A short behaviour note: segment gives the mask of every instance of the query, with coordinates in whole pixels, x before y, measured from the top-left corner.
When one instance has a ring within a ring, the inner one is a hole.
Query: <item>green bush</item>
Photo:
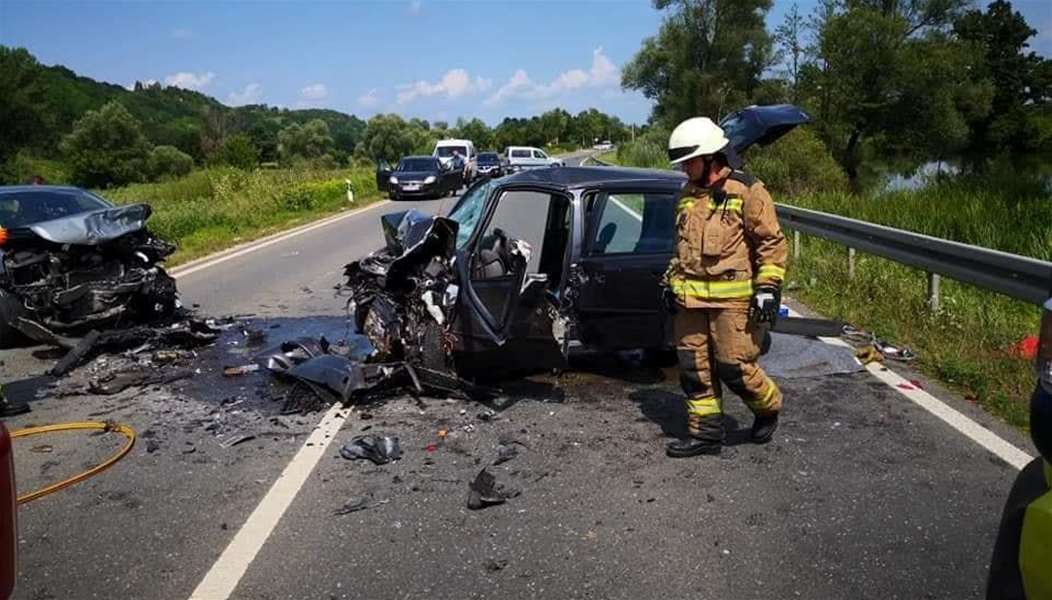
[[[25,150],[21,150],[5,164],[0,166],[0,183],[13,184],[22,184],[37,176],[42,177],[47,184],[69,184],[71,180],[71,173],[68,165],[60,161],[38,158]]]
[[[89,111],[76,123],[72,132],[63,139],[61,148],[68,158],[74,182],[89,187],[106,187],[144,180],[146,173],[146,161],[150,148],[150,144],[142,131],[141,125],[119,102],[111,101],[97,111]]]
[[[156,146],[151,150],[146,163],[150,179],[154,181],[184,176],[190,173],[194,165],[193,158],[187,154],[172,146]]]
[[[777,196],[793,196],[808,192],[828,192],[845,191],[848,187],[848,178],[825,145],[812,130],[805,127],[799,127],[768,147],[756,147],[749,150],[746,161],[749,169]]]
[[[615,163],[626,166],[662,169],[669,169],[668,150],[668,131],[660,128],[652,128],[632,141],[621,144],[617,149]]]
[[[217,159],[220,163],[244,170],[249,170],[255,168],[259,161],[259,151],[247,134],[236,134],[225,139],[217,154]]]

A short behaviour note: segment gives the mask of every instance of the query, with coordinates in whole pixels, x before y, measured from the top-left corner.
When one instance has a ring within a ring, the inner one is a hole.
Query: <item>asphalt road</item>
[[[721,457],[674,461],[662,454],[667,435],[677,433],[682,418],[675,373],[608,359],[556,377],[545,374],[506,384],[514,403],[491,421],[477,418],[485,407],[461,401],[398,398],[352,413],[236,586],[233,598],[788,598],[981,598],[988,556],[1014,469],[865,372],[779,380],[786,394],[786,414],[776,440],[768,446],[742,445],[739,432]],[[65,421],[112,419],[134,426],[141,437],[130,455],[100,476],[21,508],[19,599],[76,598],[186,599],[196,589],[322,416],[282,416],[265,377],[223,378],[218,369],[244,359],[244,340],[235,329],[198,358],[199,373],[183,381],[110,396],[76,395],[35,401],[32,413],[6,422],[9,428]],[[180,277],[182,297],[208,314],[250,314],[272,342],[321,332],[335,340],[347,329],[342,299],[333,294],[345,263],[381,245],[379,215],[410,206],[434,212],[450,206],[449,200],[379,205],[317,229]],[[75,472],[116,448],[118,438],[69,434],[17,444],[18,484],[22,491]],[[520,456],[491,469],[499,480],[522,492],[505,504],[476,512],[465,509],[469,480],[496,457],[497,442],[516,445]],[[338,456],[339,445],[361,432],[399,435],[406,457],[387,466],[347,461]],[[1024,438],[924,380],[918,383],[1019,447],[1031,448]],[[0,376],[7,382],[42,370],[50,363],[20,351],[5,351]],[[726,408],[742,429],[751,422],[742,404],[730,397]],[[218,441],[243,432],[256,438],[226,449]],[[334,514],[349,500],[366,502],[365,511]]]

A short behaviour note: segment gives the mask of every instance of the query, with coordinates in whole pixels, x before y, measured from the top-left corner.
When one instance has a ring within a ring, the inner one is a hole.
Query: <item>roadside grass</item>
[[[926,273],[877,257],[857,253],[854,277],[849,277],[847,247],[804,235],[800,260],[790,260],[787,293],[827,317],[841,319],[897,345],[911,347],[918,355],[915,366],[1014,426],[1027,429],[1028,402],[1034,383],[1033,363],[1014,350],[1020,341],[1038,332],[1040,308],[965,284],[943,279],[940,310],[932,312],[928,306]],[[961,177],[935,182],[919,190],[857,195],[846,192],[839,175],[823,164],[813,167],[808,186],[785,161],[796,161],[776,144],[749,158],[756,172],[766,170],[773,174],[772,192],[780,202],[1044,260],[1052,260],[1052,198],[1041,181],[1007,176],[998,179]],[[654,167],[659,146],[648,142],[645,148],[620,147],[615,161],[627,165]],[[779,182],[790,190],[778,190]]]
[[[374,170],[370,167],[332,170],[305,167],[289,169],[245,171],[224,167],[198,170],[178,179],[158,183],[138,184],[102,191],[101,195],[119,204],[142,202],[150,204],[154,210],[148,226],[157,235],[176,244],[179,250],[167,261],[172,266],[344,210],[368,205],[382,197],[376,187]],[[345,179],[351,180],[355,198],[353,205],[347,201]]]

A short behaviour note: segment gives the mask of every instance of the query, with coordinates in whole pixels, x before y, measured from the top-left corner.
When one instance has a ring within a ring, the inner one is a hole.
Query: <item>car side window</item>
[[[589,251],[593,255],[644,254],[671,253],[673,249],[675,229],[674,195],[666,193],[602,193],[598,199],[601,203],[601,213],[593,217],[596,221]]]
[[[542,159],[546,159],[547,157],[544,152],[543,152],[539,150],[535,150],[533,151],[535,159],[536,158]]]

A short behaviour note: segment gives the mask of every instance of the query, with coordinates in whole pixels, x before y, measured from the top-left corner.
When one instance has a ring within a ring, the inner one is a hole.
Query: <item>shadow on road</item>
[[[665,436],[673,438],[687,437],[686,419],[687,415],[682,395],[665,390],[652,388],[635,391],[629,394],[629,399],[637,405],[642,415],[660,427]],[[743,428],[733,416],[724,414],[724,425],[726,434],[723,446],[734,446],[749,443],[750,431],[749,427]]]

